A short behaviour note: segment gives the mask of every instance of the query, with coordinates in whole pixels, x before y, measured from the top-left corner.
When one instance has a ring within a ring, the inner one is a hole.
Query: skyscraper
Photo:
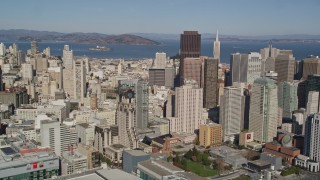
[[[275,72],[277,72],[278,73],[277,82],[281,82],[285,81],[289,82],[293,82],[294,77],[295,59],[293,56],[292,52],[288,54],[278,54],[278,55],[275,60]]]
[[[62,56],[63,64],[64,68],[62,72],[63,74],[63,81],[62,86],[69,98],[74,98],[75,94],[74,96],[75,89],[74,91],[74,74],[73,67],[74,65],[73,52],[74,51],[70,50],[69,45],[65,45],[63,51],[63,58]]]
[[[133,103],[135,114],[133,125],[135,127],[142,129],[146,128],[147,126],[149,116],[147,115],[149,114],[148,110],[149,106],[149,102],[148,83],[144,81],[136,79],[133,79],[129,80],[120,80],[119,83],[118,88],[119,86],[119,90],[120,104],[122,100],[127,103],[129,101],[121,99],[126,96],[128,100],[129,99],[131,104]],[[126,93],[129,91],[130,89],[132,93],[128,94],[131,95],[135,95],[132,97],[127,97]]]
[[[135,101],[136,95],[132,89],[127,89],[123,88],[119,94],[119,101],[116,113],[116,124],[118,125],[119,131],[119,143],[127,147],[132,147],[133,149],[133,144],[131,140],[131,135],[136,124],[137,119],[136,116],[136,108]]]
[[[236,135],[239,134],[244,127],[245,99],[244,92],[244,88],[240,87],[225,87],[224,90],[224,94],[221,98],[220,103],[220,110],[219,114],[220,118],[220,123],[222,127],[223,133],[223,141],[231,140],[229,141],[233,142],[234,140]]]
[[[200,124],[203,124],[203,115],[202,111],[203,107],[203,89],[198,87],[197,83],[194,81],[187,81],[185,85],[181,87],[176,88],[175,102],[176,124],[176,129],[173,131],[180,132],[194,133],[195,130],[198,129]]]
[[[278,103],[279,107],[283,109],[282,117],[287,118],[292,118],[292,113],[293,111],[298,109],[298,97],[297,93],[298,87],[298,82],[289,82],[283,81],[285,82],[280,82],[278,86]]]
[[[231,68],[230,66],[231,72],[231,80],[232,84],[234,83],[238,83],[242,82],[243,83],[251,84],[253,83],[255,79],[259,78],[261,75],[261,71],[262,59],[260,53],[254,52],[250,52],[252,53],[244,54],[236,53],[231,55],[231,64],[230,62]]]
[[[306,156],[309,156],[310,160],[317,162],[320,162],[320,118],[320,114],[318,113],[314,114],[309,116],[308,117],[305,124],[305,136],[304,147],[304,151],[303,151]]]
[[[320,74],[312,74],[314,75],[309,75],[307,78],[307,80],[305,84],[305,103],[308,103],[309,101],[309,97],[308,97],[311,91],[316,92],[320,92]]]
[[[317,56],[311,56],[303,60],[303,78],[306,79],[307,79],[309,75],[320,74],[320,58]]]
[[[83,102],[83,99],[86,95],[86,71],[83,59],[77,59],[79,60],[75,61],[74,66],[73,73],[74,71],[73,78],[74,76],[73,84],[74,82],[73,88],[74,86],[74,92],[73,94],[75,99],[77,99]]]
[[[5,46],[1,41],[0,46],[0,56],[4,56],[5,55],[6,47]]]
[[[201,35],[196,31],[184,31],[184,32],[180,37],[180,62],[179,73],[180,75],[183,74],[184,68],[184,59],[187,57],[192,58],[196,58],[200,57],[201,47]],[[182,86],[184,80],[180,78],[180,83]]]
[[[216,36],[216,40],[214,42],[214,49],[213,53],[214,51],[213,55],[214,59],[218,59],[220,62],[220,42],[218,36],[218,31],[217,29]]]
[[[250,102],[249,123],[249,131],[254,132],[254,140],[262,143],[271,142],[277,133],[278,106],[277,87],[275,81],[267,78],[259,78],[254,81],[252,88],[252,93]]]
[[[38,45],[37,41],[32,41],[31,44],[31,54],[34,55],[37,53],[38,49]]]
[[[215,59],[209,58],[208,59],[204,59],[204,74],[203,97],[203,107],[208,109],[217,107],[217,106],[219,102],[219,98],[218,79],[218,73],[219,59]]]
[[[162,52],[157,52],[156,55],[156,57],[154,61],[153,66],[155,68],[165,68],[166,66],[166,53]]]
[[[62,61],[63,59],[63,64],[66,69],[72,69],[73,67],[73,60],[74,62],[73,55],[73,50],[70,50],[70,49],[69,45],[64,45],[63,54]]]
[[[32,65],[30,64],[23,63],[21,66],[21,70],[22,78],[28,81],[32,81],[33,79],[33,72]]]
[[[308,99],[306,107],[307,113],[307,115],[314,114],[314,113],[318,113],[320,111],[320,107],[318,106],[320,106],[319,101],[320,96],[319,91],[309,91],[308,94]]]
[[[184,84],[184,81],[192,80],[196,81],[199,87],[203,87],[202,80],[202,68],[203,62],[201,58],[192,58],[186,57],[188,58],[184,58],[183,62],[184,64],[181,70],[182,73],[180,74],[181,84]]]

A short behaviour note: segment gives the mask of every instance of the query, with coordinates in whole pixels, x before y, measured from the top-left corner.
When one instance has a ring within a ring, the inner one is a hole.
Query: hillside
[[[73,33],[64,33],[44,31],[26,30],[22,30],[0,30],[0,41],[30,41],[34,40],[41,41],[60,41],[73,42],[87,44],[96,44],[100,45],[109,44],[118,44],[141,45],[158,45],[159,43],[155,41],[135,35],[128,34],[118,35],[109,35],[98,33],[83,33],[79,32]]]

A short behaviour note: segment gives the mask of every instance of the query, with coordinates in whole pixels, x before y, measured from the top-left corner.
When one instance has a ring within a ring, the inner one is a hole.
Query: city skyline
[[[215,33],[217,29],[224,34],[241,35],[273,35],[296,34],[308,34],[319,35],[318,30],[320,25],[316,23],[317,12],[320,2],[313,0],[308,1],[308,3],[297,1],[277,1],[273,0],[269,1],[257,2],[252,0],[242,1],[229,0],[227,1],[212,1],[206,0],[199,2],[188,0],[182,2],[181,0],[171,1],[168,0],[153,2],[142,0],[139,3],[127,0],[110,2],[100,1],[99,0],[92,2],[82,0],[76,1],[57,1],[44,3],[38,0],[32,0],[27,2],[15,1],[7,1],[2,3],[3,7],[7,7],[0,12],[2,19],[2,25],[1,29],[27,29],[66,32],[93,32],[109,34],[138,33],[157,33],[178,34],[185,30],[197,30],[201,33]]]

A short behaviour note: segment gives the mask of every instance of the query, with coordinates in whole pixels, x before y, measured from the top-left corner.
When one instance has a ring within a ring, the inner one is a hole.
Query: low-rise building
[[[21,139],[15,138],[8,138],[5,136],[0,136],[0,179],[47,179],[58,176],[59,170],[59,157],[57,156],[48,149],[43,149],[37,148],[35,144],[25,142]]]
[[[265,144],[265,148],[263,149],[263,153],[264,152],[280,157],[285,160],[290,164],[293,164],[295,158],[299,155],[300,155],[300,149],[293,147],[287,147],[281,146],[281,144],[277,142],[270,142]]]
[[[210,156],[213,158],[221,158],[225,161],[224,162],[233,166],[233,168],[240,168],[243,164],[247,164],[247,160],[242,156],[242,152],[238,150],[231,148],[227,146],[219,146],[217,147],[211,147],[210,150]]]
[[[140,162],[138,164],[137,176],[141,178],[142,179],[149,179],[147,180],[154,179],[178,179],[187,180],[185,179],[192,180],[202,180],[207,179],[194,174],[195,173],[185,172],[184,170],[177,167],[166,161],[162,160],[155,160],[151,159],[146,161]]]
[[[83,155],[76,151],[70,150],[71,151],[67,151],[63,152],[62,156],[61,165],[61,174],[64,175],[78,173],[83,172],[88,169],[87,161],[87,157]]]
[[[126,150],[124,151],[123,152],[123,169],[125,172],[132,173],[132,172],[136,173],[137,169],[137,166],[139,162],[149,160],[150,158],[150,154],[148,154],[141,150]]]
[[[201,124],[199,130],[200,130],[199,135],[199,141],[201,146],[207,147],[212,145],[215,146],[220,145],[222,142],[222,128],[220,124],[212,123],[208,124]]]
[[[129,150],[131,149],[120,144],[114,144],[112,145],[111,145],[105,148],[105,154],[106,158],[107,158],[112,162],[118,164],[122,163],[122,159],[123,155],[122,154],[124,150]]]

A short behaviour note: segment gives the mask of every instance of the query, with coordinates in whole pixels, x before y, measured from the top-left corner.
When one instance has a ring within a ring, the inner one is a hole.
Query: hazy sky
[[[142,32],[147,33],[180,33],[185,30],[197,30],[201,33],[213,33],[218,29],[221,34],[239,35],[313,34],[320,35],[320,21],[319,16],[320,0],[7,0],[0,3],[0,29],[24,29],[43,30],[65,32],[97,32],[109,34],[116,34]]]

